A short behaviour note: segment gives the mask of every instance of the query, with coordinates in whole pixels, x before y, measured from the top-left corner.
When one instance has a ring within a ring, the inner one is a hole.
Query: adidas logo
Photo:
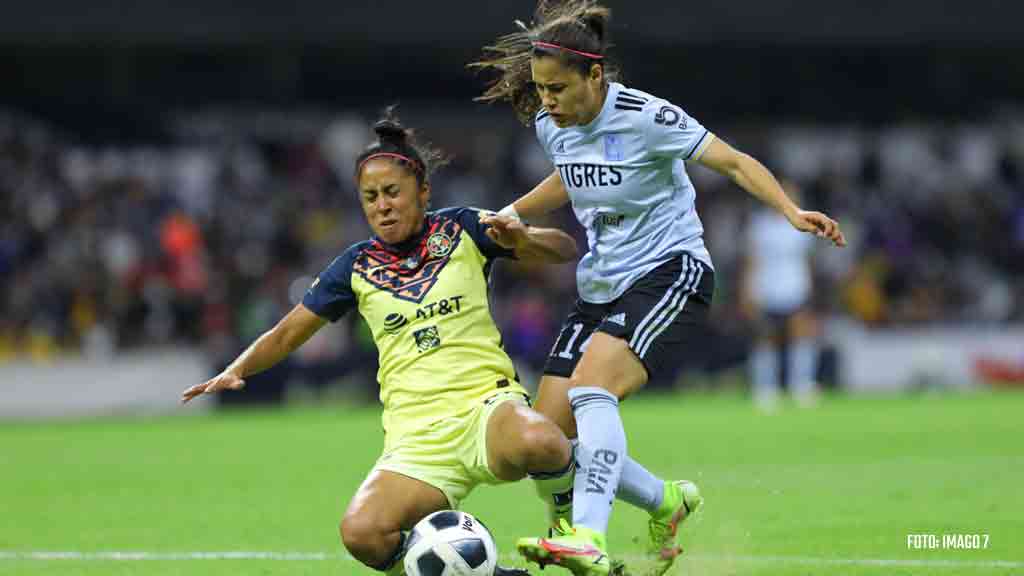
[[[620,312],[620,313],[604,318],[608,322],[614,323],[619,325],[625,327],[626,321],[626,316],[625,312]]]

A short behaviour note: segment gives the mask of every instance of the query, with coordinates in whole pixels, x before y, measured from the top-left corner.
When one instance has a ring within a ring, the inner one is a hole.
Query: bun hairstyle
[[[385,111],[383,117],[374,124],[373,129],[377,140],[369,145],[359,156],[356,161],[355,180],[358,181],[365,163],[373,158],[386,158],[404,167],[415,175],[420,186],[427,184],[435,170],[448,163],[448,159],[440,150],[433,147],[428,143],[422,143],[417,140],[414,130],[403,127],[395,112],[396,106],[389,106]]]
[[[618,67],[608,61],[607,53],[610,46],[608,31],[612,11],[593,0],[573,0],[557,1],[541,0],[536,10],[533,23],[529,26],[516,20],[517,32],[500,37],[494,45],[484,47],[484,54],[481,60],[468,65],[472,69],[498,72],[498,77],[490,82],[485,93],[475,100],[486,102],[509,101],[523,124],[532,125],[535,116],[541,107],[540,99],[532,85],[531,57],[557,57],[564,64],[586,77],[595,63],[603,67],[605,78],[610,81],[617,80],[619,73]]]
[[[378,141],[383,144],[389,144],[401,147],[406,145],[409,135],[396,118],[384,118],[375,123],[373,129],[378,138]]]
[[[552,18],[536,30],[533,40],[533,56],[550,55],[558,57],[567,65],[579,70],[584,74],[588,73],[592,64],[601,63],[608,48],[606,32],[611,15],[610,9],[591,2],[579,2],[575,9],[566,14],[555,13]]]

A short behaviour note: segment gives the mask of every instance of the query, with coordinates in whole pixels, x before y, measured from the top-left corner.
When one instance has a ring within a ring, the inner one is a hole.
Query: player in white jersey
[[[713,265],[702,240],[703,229],[694,207],[695,193],[684,164],[693,160],[721,173],[786,217],[793,227],[842,245],[846,243],[837,223],[822,213],[803,211],[788,198],[770,172],[755,159],[730,147],[680,108],[665,100],[614,82],[615,72],[606,59],[609,10],[591,0],[569,0],[557,3],[541,1],[531,28],[519,23],[519,32],[501,37],[473,67],[500,72],[481,100],[510,102],[523,122],[535,124],[540,144],[558,169],[537,187],[487,221],[498,238],[513,219],[537,217],[569,203],[587,231],[589,250],[579,263],[577,281],[579,296],[548,359],[535,407],[558,423],[570,437],[578,437],[577,468],[572,488],[572,524],[560,518],[556,537],[520,539],[517,549],[530,560],[564,566],[578,576],[604,575],[610,572],[605,536],[614,494],[651,512],[649,550],[657,562],[656,575],[665,573],[681,550],[675,536],[679,524],[703,502],[692,482],[664,482],[627,457],[625,433],[618,410],[619,401],[642,387],[652,374],[672,370],[686,353],[686,340],[700,333],[694,329],[706,321],[713,290]],[[559,505],[558,490],[566,487],[538,483],[539,490]],[[555,508],[556,513],[567,514],[567,507]]]
[[[750,359],[750,373],[755,404],[762,409],[770,412],[776,407],[783,373],[787,390],[801,406],[812,405],[816,397],[814,374],[817,346],[815,340],[815,321],[809,306],[812,290],[812,277],[810,263],[812,239],[794,230],[781,215],[762,207],[750,215],[741,294],[741,306],[745,315],[753,321],[756,333],[756,340]],[[781,370],[780,355],[785,357],[785,370]],[[786,189],[796,198],[792,188]]]

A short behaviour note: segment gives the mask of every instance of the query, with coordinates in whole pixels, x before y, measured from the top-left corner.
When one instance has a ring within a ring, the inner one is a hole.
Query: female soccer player
[[[455,508],[476,485],[515,481],[527,474],[560,475],[572,469],[571,444],[557,425],[528,407],[526,390],[521,386],[489,310],[487,278],[494,258],[507,257],[536,262],[566,262],[578,256],[574,240],[561,231],[510,224],[503,229],[501,245],[488,238],[481,212],[467,207],[426,212],[431,194],[430,175],[441,162],[440,153],[416,142],[390,113],[374,127],[379,139],[358,157],[355,177],[365,215],[375,237],[351,246],[319,275],[301,302],[272,329],[262,335],[221,374],[183,392],[183,403],[199,395],[244,387],[244,377],[269,368],[300,346],[329,321],[335,321],[355,307],[367,321],[379,351],[379,378],[385,436],[384,452],[351,501],[340,526],[341,538],[352,555],[371,568],[400,575],[405,531],[433,511]]]
[[[675,537],[678,524],[701,504],[701,496],[692,482],[663,482],[626,457],[626,438],[618,410],[618,402],[643,386],[652,374],[672,373],[686,350],[684,343],[707,318],[713,290],[713,268],[694,203],[695,193],[684,164],[694,160],[730,178],[742,188],[784,215],[792,226],[844,246],[845,240],[838,224],[822,213],[803,211],[787,197],[772,174],[756,160],[721,141],[679,107],[650,94],[614,82],[615,72],[606,59],[609,10],[591,0],[541,1],[531,29],[518,22],[519,32],[501,37],[473,67],[500,73],[480,100],[510,102],[522,121],[535,124],[538,139],[557,170],[530,192],[485,221],[493,226],[491,232],[498,239],[520,218],[534,218],[570,202],[588,237],[589,251],[579,262],[577,273],[578,297],[546,364],[535,407],[580,441],[573,492],[572,527],[565,523],[558,537],[522,539],[518,548],[530,561],[563,565],[578,575],[604,575],[609,571],[605,536],[614,493],[651,511],[649,548],[658,562],[657,574],[665,573],[680,550]]]

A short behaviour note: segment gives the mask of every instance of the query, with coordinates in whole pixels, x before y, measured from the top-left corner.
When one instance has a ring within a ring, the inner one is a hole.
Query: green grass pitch
[[[682,575],[763,575],[1024,574],[1024,393],[827,398],[816,410],[787,408],[773,415],[758,414],[742,397],[723,395],[648,395],[629,400],[622,407],[631,454],[660,476],[697,480],[707,500],[704,512],[682,530],[686,553],[672,573]],[[375,574],[346,557],[335,528],[347,502],[380,451],[379,407],[333,405],[198,415],[183,407],[181,417],[100,419],[83,422],[0,423],[0,574],[165,575],[266,575]],[[507,561],[516,537],[544,531],[543,508],[528,482],[477,489],[464,506],[489,524]],[[617,502],[609,534],[613,554],[639,554],[646,536],[645,514]],[[980,550],[908,549],[907,534],[988,534],[988,548]],[[301,554],[292,558],[197,559],[195,552],[260,552]],[[112,560],[108,552],[143,552],[145,560]],[[55,560],[30,553],[69,552],[79,555]],[[552,566],[545,575],[564,573]]]

